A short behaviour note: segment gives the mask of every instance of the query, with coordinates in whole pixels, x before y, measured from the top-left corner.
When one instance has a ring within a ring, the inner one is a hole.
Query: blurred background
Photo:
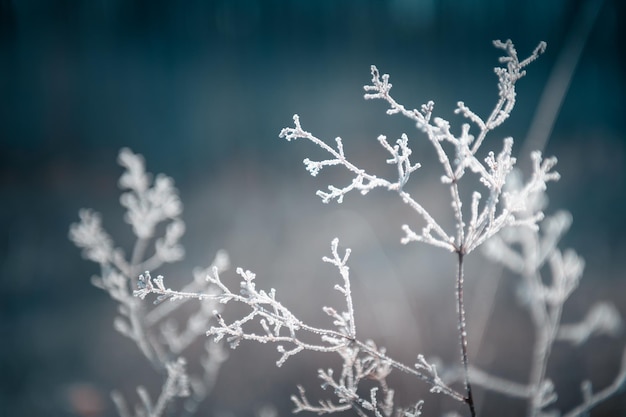
[[[558,156],[561,181],[550,186],[548,213],[563,208],[573,212],[574,224],[561,245],[575,249],[587,261],[584,280],[565,308],[564,321],[580,320],[596,300],[610,300],[626,317],[626,215],[626,90],[625,3],[617,0],[444,1],[430,0],[310,0],[136,1],[0,0],[0,416],[115,416],[108,392],[117,387],[134,403],[134,387],[143,383],[156,395],[161,381],[145,363],[134,345],[112,329],[116,305],[88,279],[99,270],[83,259],[66,235],[80,208],[91,207],[103,214],[105,227],[120,246],[128,248],[132,239],[119,204],[117,153],[122,146],[146,156],[148,171],[173,176],[185,207],[187,259],[165,271],[172,288],[189,280],[192,268],[208,264],[217,250],[226,248],[235,264],[256,271],[260,288],[276,288],[280,298],[304,319],[326,323],[321,307],[330,303],[342,308],[333,288],[338,274],[322,262],[334,237],[353,250],[351,266],[359,331],[410,365],[418,352],[453,364],[458,362],[452,255],[421,245],[400,246],[401,223],[422,224],[391,192],[349,195],[342,205],[322,203],[314,191],[349,180],[341,170],[323,172],[314,179],[305,172],[301,160],[325,156],[306,142],[289,143],[278,138],[279,129],[292,125],[292,114],[299,113],[304,128],[329,141],[340,135],[351,160],[377,173],[388,174],[376,137],[383,133],[393,140],[405,131],[412,141],[414,160],[423,164],[410,185],[419,198],[445,218],[449,205],[432,148],[408,120],[385,114],[385,103],[363,100],[363,86],[371,81],[370,64],[391,75],[394,97],[411,109],[434,99],[436,113],[458,127],[462,120],[452,113],[459,99],[486,118],[498,98],[494,70],[500,53],[490,41],[511,38],[523,58],[543,39],[549,47],[518,84],[518,101],[510,119],[493,133],[486,147],[499,150],[502,138],[513,135],[523,168],[529,149],[545,144],[545,154]],[[515,277],[506,275],[477,255],[468,262],[467,283],[471,361],[500,375],[524,382],[533,339],[529,319],[515,300]],[[269,407],[289,416],[296,383],[305,384],[314,400],[319,392],[315,369],[336,364],[333,358],[306,353],[277,370],[274,347],[245,344],[231,354],[203,415],[252,416]],[[614,379],[626,338],[599,337],[579,349],[557,346],[549,370],[560,394],[558,405],[566,411],[580,402],[580,381],[588,376],[599,390]],[[398,378],[399,402],[426,398],[426,415],[438,415],[456,407],[413,381]],[[482,415],[524,415],[524,403],[492,394],[478,393]],[[622,394],[597,409],[593,416],[626,415],[626,397]]]

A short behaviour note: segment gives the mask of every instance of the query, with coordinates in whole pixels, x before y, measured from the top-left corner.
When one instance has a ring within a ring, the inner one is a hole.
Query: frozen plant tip
[[[283,128],[279,136],[289,141],[300,138],[309,140],[330,154],[332,158],[320,161],[303,160],[307,170],[315,177],[323,167],[341,165],[355,175],[351,183],[343,187],[329,186],[327,191],[316,192],[326,204],[334,199],[341,203],[347,193],[355,189],[364,194],[379,186],[397,192],[404,203],[408,204],[427,223],[421,233],[415,233],[407,224],[403,228],[406,234],[402,242],[420,241],[467,255],[504,227],[517,224],[524,224],[535,228],[542,216],[542,212],[526,213],[524,201],[530,192],[545,189],[547,182],[556,180],[560,177],[552,169],[556,163],[556,158],[543,159],[539,151],[533,154],[533,173],[523,189],[507,193],[503,192],[503,186],[516,161],[512,154],[513,138],[505,138],[502,151],[496,156],[492,150],[484,160],[480,160],[476,155],[488,132],[499,126],[508,117],[515,103],[515,83],[526,74],[523,69],[545,50],[545,43],[541,43],[526,60],[519,61],[516,51],[511,41],[501,42],[497,41],[493,44],[507,53],[499,60],[507,66],[495,68],[498,76],[499,99],[489,117],[485,121],[469,109],[463,102],[459,102],[456,111],[478,127],[479,131],[476,139],[470,132],[470,124],[463,124],[458,135],[451,133],[449,121],[433,116],[434,104],[431,100],[417,109],[408,110],[390,95],[391,85],[388,74],[381,75],[375,66],[371,66],[372,84],[365,86],[365,99],[382,99],[390,105],[387,114],[400,114],[414,121],[419,129],[424,132],[434,147],[444,171],[441,181],[449,186],[456,223],[456,233],[445,231],[438,222],[405,188],[412,174],[420,167],[420,163],[411,163],[410,158],[412,154],[407,134],[403,134],[393,147],[384,135],[378,137],[379,144],[392,156],[385,163],[397,166],[398,178],[386,179],[368,173],[346,159],[342,138],[335,138],[336,148],[303,129],[298,115],[294,115],[294,128]],[[459,183],[467,169],[478,175],[481,182],[487,189],[488,197],[481,207],[482,194],[476,191],[471,198],[469,222],[465,221],[459,190]]]
[[[232,292],[215,270],[207,279],[221,291],[213,294],[190,294],[167,289],[160,276],[152,280],[148,274],[140,278],[142,288],[135,293],[142,298],[151,293],[169,299],[186,298],[213,299],[221,304],[236,303],[246,304],[251,311],[240,319],[227,323],[220,313],[216,313],[218,325],[211,327],[207,333],[218,341],[225,338],[232,348],[236,348],[243,340],[274,344],[280,357],[276,364],[280,367],[290,358],[305,350],[339,354],[343,363],[340,373],[337,377],[333,370],[319,370],[318,376],[323,382],[323,386],[332,388],[337,401],[325,400],[314,406],[309,402],[301,386],[299,396],[291,396],[297,411],[310,411],[322,414],[353,409],[360,415],[365,416],[369,410],[376,416],[402,415],[408,410],[394,406],[394,391],[387,386],[387,376],[395,369],[414,376],[432,386],[432,392],[441,393],[459,401],[464,401],[463,395],[446,385],[436,372],[436,368],[420,357],[415,367],[409,367],[389,357],[384,348],[379,347],[371,340],[362,341],[357,337],[350,283],[348,262],[350,250],[340,253],[338,238],[331,242],[331,256],[322,258],[324,262],[330,263],[338,269],[342,282],[334,287],[345,298],[346,310],[341,312],[329,306],[321,308],[331,319],[334,327],[326,328],[312,326],[297,318],[290,310],[277,300],[275,290],[265,291],[256,288],[255,273],[238,268],[237,273],[240,277],[239,292]],[[374,381],[377,386],[369,391],[369,397],[362,397],[359,388],[366,382]]]

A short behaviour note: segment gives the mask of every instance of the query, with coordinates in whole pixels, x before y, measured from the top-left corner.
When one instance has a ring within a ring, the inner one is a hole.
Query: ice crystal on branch
[[[280,366],[290,358],[305,350],[337,353],[344,363],[337,378],[333,370],[320,370],[318,375],[323,382],[323,386],[332,388],[338,402],[324,400],[313,406],[307,399],[304,389],[300,387],[300,395],[292,397],[297,411],[311,411],[322,414],[353,409],[360,415],[389,416],[394,412],[401,414],[405,411],[393,406],[393,391],[387,385],[386,378],[393,369],[410,374],[431,385],[433,392],[441,393],[463,402],[463,396],[445,384],[437,374],[435,368],[427,364],[422,358],[413,369],[387,356],[385,349],[378,347],[371,340],[361,341],[357,336],[348,264],[350,249],[340,255],[338,239],[334,239],[331,244],[331,256],[324,257],[322,261],[335,265],[342,279],[342,284],[337,284],[334,288],[343,295],[346,305],[342,312],[327,306],[322,309],[333,321],[334,328],[315,327],[307,324],[296,316],[276,298],[276,290],[265,291],[256,288],[255,273],[237,267],[237,273],[241,279],[238,292],[234,292],[222,280],[219,271],[215,270],[206,278],[220,290],[216,293],[189,293],[168,289],[163,281],[163,277],[151,278],[149,272],[139,277],[140,287],[134,294],[142,299],[150,294],[157,295],[157,301],[185,298],[208,299],[217,300],[220,304],[239,303],[249,306],[250,311],[241,318],[228,323],[220,313],[216,312],[218,325],[210,328],[207,333],[217,341],[224,339],[235,349],[243,340],[274,344],[280,356],[276,364]],[[377,387],[369,392],[369,398],[362,397],[359,388],[363,380],[376,381]]]
[[[524,183],[513,173],[516,162],[513,152],[513,138],[504,138],[500,152],[489,150],[482,159],[478,156],[488,134],[503,123],[510,115],[516,100],[515,83],[525,75],[525,68],[545,51],[546,44],[541,42],[527,59],[520,60],[511,40],[494,42],[494,46],[505,53],[500,62],[503,66],[494,68],[498,81],[498,100],[488,117],[484,119],[463,102],[459,100],[455,112],[467,120],[456,133],[447,120],[433,116],[434,102],[429,101],[418,109],[409,109],[395,100],[391,94],[392,85],[388,74],[381,75],[376,66],[371,67],[371,84],[365,86],[365,99],[379,99],[388,103],[387,115],[399,114],[412,120],[432,145],[443,170],[441,181],[449,190],[455,223],[455,231],[446,231],[435,216],[413,198],[406,186],[411,175],[420,165],[409,160],[412,153],[406,133],[392,147],[384,136],[379,136],[380,145],[393,156],[385,162],[397,166],[397,178],[390,179],[380,178],[361,169],[346,158],[341,138],[335,139],[336,148],[303,129],[298,115],[293,116],[295,127],[282,129],[280,136],[290,141],[301,138],[312,142],[330,154],[330,159],[318,161],[304,160],[306,169],[314,176],[327,166],[342,166],[354,175],[352,183],[341,187],[329,185],[327,191],[316,192],[325,204],[333,200],[341,203],[347,193],[355,189],[364,194],[379,186],[398,193],[402,201],[411,207],[426,223],[420,232],[416,232],[407,224],[402,227],[405,233],[402,243],[422,242],[446,249],[458,255],[457,299],[458,330],[463,366],[463,378],[466,394],[463,398],[472,416],[476,415],[471,386],[471,374],[477,372],[468,364],[468,347],[463,296],[464,275],[463,261],[464,257],[507,228],[525,226],[527,234],[537,233],[544,215],[536,197],[547,189],[547,182],[559,180],[559,174],[553,171],[557,158],[543,158],[539,151],[531,153],[532,173]],[[537,268],[548,260],[553,274],[553,286],[547,287],[539,280],[529,289],[539,304],[533,308],[541,341],[536,353],[532,382],[527,388],[515,383],[495,384],[490,376],[478,380],[494,387],[507,386],[506,391],[528,396],[533,416],[555,402],[556,396],[553,383],[545,375],[545,359],[557,334],[561,306],[577,285],[582,269],[582,261],[572,252],[560,253],[548,245],[544,259],[536,256],[532,259],[542,259]],[[461,200],[461,181],[467,172],[476,175],[485,188],[485,192],[474,191],[468,204]],[[434,366],[429,365],[421,356],[416,368],[431,375],[429,381],[441,381]],[[518,257],[512,256],[507,262],[517,264],[522,271],[536,270]],[[433,385],[432,391],[438,391],[443,382]],[[579,334],[584,338],[592,330]],[[518,186],[507,186],[509,180]],[[502,249],[511,255],[512,249]]]
[[[420,241],[456,252],[469,253],[475,249],[506,226],[524,224],[533,227],[543,217],[539,211],[525,216],[524,198],[532,191],[545,188],[547,182],[559,179],[557,173],[551,171],[557,160],[553,158],[543,160],[540,153],[533,154],[534,173],[524,188],[517,194],[507,194],[503,192],[503,186],[516,161],[512,155],[513,139],[505,138],[502,150],[497,156],[492,152],[482,161],[476,155],[488,132],[500,125],[508,116],[515,103],[515,83],[526,73],[523,69],[545,50],[545,43],[541,43],[526,60],[520,61],[511,41],[501,42],[497,41],[493,44],[507,54],[499,60],[507,66],[495,68],[498,79],[499,99],[489,117],[484,120],[463,103],[459,101],[456,111],[478,127],[479,131],[476,137],[470,134],[470,125],[464,123],[458,136],[452,133],[449,122],[438,117],[433,118],[434,104],[431,100],[417,109],[410,110],[395,101],[390,92],[392,87],[388,74],[381,75],[375,66],[371,66],[372,84],[365,86],[365,99],[382,99],[389,104],[388,115],[400,114],[414,121],[419,130],[423,131],[434,147],[444,171],[441,181],[450,188],[454,213],[457,225],[455,234],[445,231],[438,221],[404,188],[411,176],[421,165],[409,160],[412,153],[407,135],[403,134],[392,147],[385,136],[378,136],[378,142],[392,156],[385,162],[397,166],[398,177],[390,180],[368,173],[351,162],[346,158],[341,138],[335,138],[336,147],[331,146],[322,139],[303,129],[298,115],[294,115],[294,128],[283,128],[279,136],[289,141],[301,138],[313,142],[331,155],[330,159],[318,161],[304,160],[305,167],[314,177],[326,166],[342,166],[355,175],[350,184],[340,187],[329,185],[327,191],[318,190],[318,194],[325,204],[333,200],[341,203],[348,192],[357,190],[364,194],[377,187],[382,187],[397,192],[404,203],[408,204],[427,223],[421,233],[416,233],[408,225],[402,226],[406,234],[402,242]],[[467,169],[477,175],[488,191],[488,198],[481,203],[482,195],[477,192],[473,193],[469,223],[464,220],[463,204],[460,198],[459,183]]]
[[[176,397],[187,397],[190,395],[189,382],[185,367],[186,363],[181,357],[177,361],[165,363],[167,373],[167,377],[157,401],[153,402],[147,390],[143,386],[137,387],[137,392],[142,404],[137,406],[134,414],[130,412],[122,396],[117,392],[112,393],[112,398],[118,410],[120,417],[155,417],[164,415],[167,407]]]

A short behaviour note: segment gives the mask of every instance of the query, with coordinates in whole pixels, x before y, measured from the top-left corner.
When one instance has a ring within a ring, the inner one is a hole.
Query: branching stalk
[[[458,319],[458,326],[461,354],[464,371],[464,381],[466,393],[465,401],[468,405],[472,417],[476,416],[471,384],[469,374],[469,364],[468,360],[466,320],[465,316],[464,299],[464,287],[463,260],[464,256],[463,249],[461,248],[457,251],[458,259],[458,267],[456,281],[457,284],[456,289],[457,307]]]

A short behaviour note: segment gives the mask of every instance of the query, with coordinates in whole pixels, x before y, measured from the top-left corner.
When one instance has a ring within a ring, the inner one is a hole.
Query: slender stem
[[[463,285],[464,281],[463,268],[464,251],[461,246],[457,251],[458,259],[457,288],[456,290],[457,300],[458,326],[462,360],[464,369],[464,378],[466,393],[465,401],[468,405],[470,409],[470,413],[472,417],[476,416],[475,408],[469,374],[469,369],[467,347],[467,336],[465,314],[463,295]]]
[[[542,382],[544,381],[549,357],[557,334],[560,323],[563,303],[559,303],[553,307],[553,311],[548,311],[543,315],[544,321],[542,322],[535,321],[537,339],[535,343],[533,355],[533,363],[531,369],[530,384],[533,394],[528,413],[532,417],[537,416],[541,410],[538,398]]]
[[[144,306],[133,299],[129,305],[129,312],[128,316],[134,332],[134,339],[142,352],[152,363],[157,369],[162,367],[162,363],[164,363],[165,353],[161,347],[155,342],[149,333],[143,316],[145,315]],[[127,275],[131,289],[140,272],[139,270],[149,242],[149,238],[138,238],[135,243],[128,268]]]

